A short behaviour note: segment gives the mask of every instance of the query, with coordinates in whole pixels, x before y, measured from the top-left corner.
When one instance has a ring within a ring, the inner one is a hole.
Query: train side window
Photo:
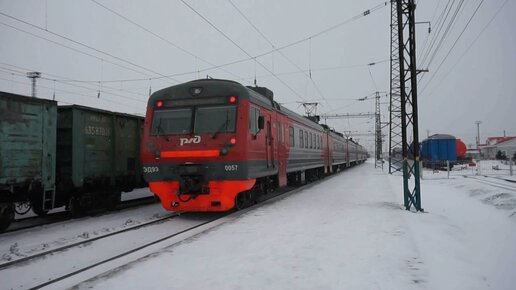
[[[304,146],[304,139],[303,130],[300,129],[299,132],[299,138],[300,144],[300,148],[303,148]]]
[[[295,147],[294,129],[294,128],[290,126],[289,129],[289,137],[290,147]]]
[[[276,122],[277,136],[277,141],[278,145],[280,144],[281,128],[282,127],[280,122],[278,122],[277,124]]]
[[[284,144],[285,144],[285,130],[286,126],[282,126],[284,125],[282,123],[281,130],[281,143]]]
[[[256,116],[256,109],[251,107],[249,113],[249,131],[251,134],[255,134],[257,131],[257,122],[255,122]]]
[[[256,135],[259,131],[258,124],[258,119],[260,115],[260,110],[256,108],[252,107],[251,106],[249,113],[249,132],[254,135],[255,133]]]
[[[305,141],[304,139],[305,143],[305,148],[308,148],[308,132],[306,131],[304,131],[304,137]]]
[[[313,148],[316,149],[316,135],[314,134],[313,133],[312,138]]]

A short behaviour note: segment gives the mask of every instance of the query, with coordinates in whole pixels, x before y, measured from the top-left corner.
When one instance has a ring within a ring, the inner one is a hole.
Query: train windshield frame
[[[232,133],[236,132],[236,123],[237,109],[236,105],[218,105],[216,106],[198,106],[187,108],[171,108],[155,110],[153,114],[153,120],[151,130],[151,134],[155,136],[166,135],[204,134]]]

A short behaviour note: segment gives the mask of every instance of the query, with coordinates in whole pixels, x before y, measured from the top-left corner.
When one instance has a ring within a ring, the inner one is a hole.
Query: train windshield
[[[151,131],[153,135],[167,135],[190,134],[213,134],[235,132],[236,126],[236,106],[207,106],[203,107],[174,109],[158,110],[154,112],[152,128]]]
[[[154,111],[152,129],[152,135],[162,135],[185,134],[191,134],[192,116],[192,109],[187,108],[185,109],[174,109]]]
[[[235,132],[236,106],[216,106],[214,107],[201,107],[197,108],[196,113],[194,124],[194,133],[200,134],[204,134],[213,133],[213,134],[230,132]]]

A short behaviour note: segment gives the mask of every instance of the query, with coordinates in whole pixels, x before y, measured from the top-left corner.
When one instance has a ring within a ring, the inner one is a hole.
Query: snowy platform
[[[422,204],[426,213],[413,213],[402,208],[402,176],[392,176],[376,168],[372,162],[350,169],[275,200],[247,210],[242,215],[231,218],[226,223],[122,267],[82,283],[78,278],[70,283],[81,283],[73,289],[338,289],[513,289],[516,284],[516,189],[513,183],[501,186],[498,180],[476,178],[422,179]],[[145,207],[146,213],[134,209],[97,218],[87,218],[0,237],[0,249],[7,254],[14,242],[21,255],[30,254],[31,245],[65,243],[69,237],[82,237],[78,233],[95,233],[100,229],[133,221],[142,221],[151,216],[166,214],[159,205]],[[0,270],[1,285],[29,285],[22,280],[32,281],[37,276],[53,275],[19,268],[13,276],[10,269]],[[84,251],[74,251],[68,264],[59,266],[72,269]],[[47,259],[38,259],[28,266],[56,267]],[[93,246],[83,249],[98,254],[109,252],[109,247]],[[167,232],[166,224],[161,224],[161,232]],[[142,237],[147,236],[146,231],[141,231]],[[127,244],[121,237],[120,243]]]
[[[82,284],[79,288],[110,289],[187,289],[418,289],[513,289],[516,284],[516,225],[515,206],[498,207],[485,201],[490,196],[496,196],[496,191],[470,180],[422,180],[422,202],[426,213],[415,213],[402,210],[401,177],[388,175],[368,163],[342,173],[278,201],[250,211],[242,217],[123,268]],[[511,193],[514,202],[516,193]]]

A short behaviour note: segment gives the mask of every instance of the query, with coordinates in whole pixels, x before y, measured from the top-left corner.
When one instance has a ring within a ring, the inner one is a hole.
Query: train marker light
[[[156,104],[157,107],[160,108],[163,106],[163,101],[157,101]]]
[[[196,96],[202,93],[203,89],[202,87],[193,87],[189,89],[190,93],[192,96]]]
[[[231,138],[230,141],[231,144],[234,145],[236,144],[236,138]]]
[[[229,99],[230,104],[231,103],[235,103],[237,99],[235,96],[231,96]]]

